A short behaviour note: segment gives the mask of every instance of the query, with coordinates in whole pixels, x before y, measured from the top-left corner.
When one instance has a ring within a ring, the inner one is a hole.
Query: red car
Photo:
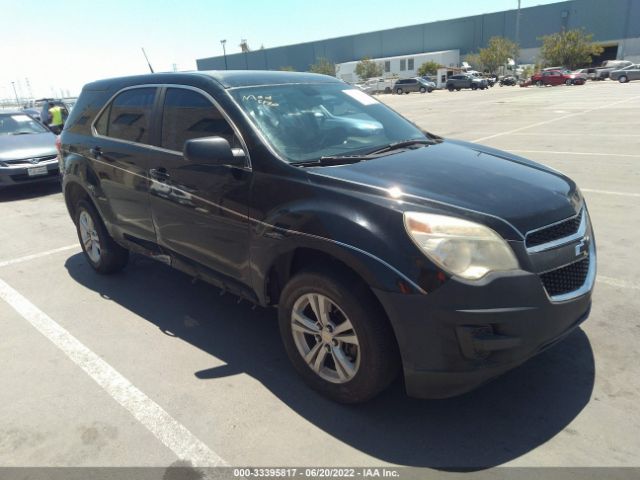
[[[567,85],[583,85],[585,82],[585,78],[579,74],[575,74],[567,70],[546,70],[537,73],[531,77],[531,83],[538,86],[553,85],[551,86],[564,84]]]

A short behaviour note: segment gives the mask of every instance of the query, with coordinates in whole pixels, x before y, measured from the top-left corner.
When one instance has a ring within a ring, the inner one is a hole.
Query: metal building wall
[[[336,64],[368,57],[375,58],[442,50],[459,49],[462,56],[483,47],[492,36],[504,36],[515,40],[515,28],[516,10],[500,12],[397,28],[299,44],[227,55],[228,69],[268,69],[275,70],[288,65],[304,72],[320,57],[325,57]],[[595,41],[609,41],[640,38],[640,0],[570,0],[547,5],[525,8],[521,9],[520,34],[520,45],[524,52],[541,46],[538,37],[557,32],[564,28],[584,27],[587,31],[593,33]],[[198,70],[217,70],[225,68],[224,56],[197,59]],[[629,41],[630,48],[636,48],[635,43]]]

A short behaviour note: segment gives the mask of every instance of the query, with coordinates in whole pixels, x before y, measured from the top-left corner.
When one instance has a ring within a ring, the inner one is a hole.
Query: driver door
[[[219,136],[228,140],[233,148],[242,148],[235,130],[222,114],[209,94],[196,88],[174,86],[163,89],[160,101],[162,112],[159,143],[161,148],[150,162],[149,175],[152,183],[149,190],[152,215],[159,245],[210,269],[244,283],[249,283],[249,235],[248,212],[250,183],[253,174],[249,165],[244,168],[216,165],[195,165],[185,159],[182,153],[184,142],[194,138]]]

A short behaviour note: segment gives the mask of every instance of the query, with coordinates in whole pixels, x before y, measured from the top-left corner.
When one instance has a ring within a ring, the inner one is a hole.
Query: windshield
[[[273,147],[286,160],[292,163],[316,159],[326,156],[355,155],[374,151],[395,142],[425,138],[425,134],[404,118],[365,93],[346,84],[286,84],[229,89],[232,95],[254,124],[264,135]]]
[[[0,114],[0,135],[12,135],[29,134],[44,133],[48,131],[45,127],[27,115],[21,114]]]

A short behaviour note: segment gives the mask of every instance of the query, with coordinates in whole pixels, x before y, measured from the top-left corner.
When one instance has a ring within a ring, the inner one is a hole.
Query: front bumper
[[[513,368],[562,339],[588,317],[591,305],[591,294],[595,277],[595,251],[588,281],[575,298],[559,301],[550,300],[538,274],[518,271],[486,278],[480,285],[472,285],[453,279],[427,295],[407,295],[376,290],[375,292],[390,318],[399,346],[403,364],[407,394],[419,398],[444,398],[464,393]]]
[[[59,165],[57,159],[43,161],[32,165],[23,164],[11,165],[6,167],[0,166],[0,187],[56,180],[59,178]],[[29,171],[39,167],[42,170],[46,169],[46,173],[39,173],[36,175],[30,175]]]

